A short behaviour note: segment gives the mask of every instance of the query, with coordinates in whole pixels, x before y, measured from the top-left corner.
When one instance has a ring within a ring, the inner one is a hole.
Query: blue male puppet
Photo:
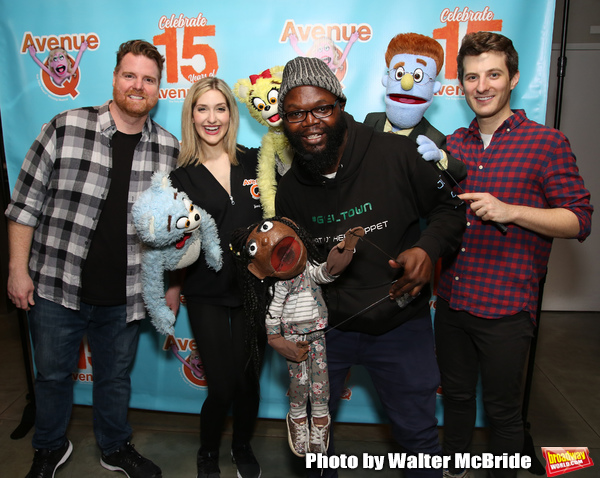
[[[390,42],[385,55],[388,70],[381,80],[387,92],[385,98],[386,112],[370,113],[366,116],[364,123],[373,127],[378,131],[392,132],[405,135],[417,142],[419,152],[425,160],[434,161],[440,169],[447,170],[451,177],[451,187],[455,181],[460,181],[466,177],[466,166],[445,152],[446,137],[428,122],[424,114],[433,101],[434,94],[440,90],[441,83],[435,79],[443,66],[444,54],[442,46],[435,40],[427,36],[415,33],[397,34]]]

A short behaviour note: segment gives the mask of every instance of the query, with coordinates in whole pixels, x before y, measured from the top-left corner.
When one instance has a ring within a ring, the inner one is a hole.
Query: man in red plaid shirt
[[[534,330],[540,283],[545,274],[553,238],[576,238],[582,242],[591,232],[592,206],[567,138],[561,132],[528,120],[524,111],[510,109],[510,94],[519,82],[518,56],[510,39],[496,33],[476,32],[465,36],[458,55],[458,78],[468,104],[476,116],[468,128],[461,128],[447,138],[448,152],[467,165],[468,175],[461,185],[465,192],[459,196],[471,206],[467,209],[467,227],[461,247],[453,258],[444,265],[438,288],[439,297],[435,319],[436,348],[441,372],[444,398],[444,454],[467,453],[476,419],[476,385],[481,372],[484,405],[490,428],[489,451],[497,455],[522,452],[524,435],[521,408],[523,372]],[[492,477],[516,477],[517,470],[489,470]],[[468,470],[452,469],[444,471],[447,477],[467,477]]]

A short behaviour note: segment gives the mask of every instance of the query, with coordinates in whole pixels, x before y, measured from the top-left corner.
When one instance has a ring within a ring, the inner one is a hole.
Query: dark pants
[[[200,419],[200,439],[202,449],[211,452],[219,450],[224,423],[231,407],[233,416],[233,429],[232,448],[249,443],[252,436],[258,412],[259,403],[258,382],[250,363],[246,340],[247,320],[242,307],[233,308],[196,303],[188,298],[187,305],[191,325],[207,380],[208,394],[202,407]],[[266,334],[262,334],[259,338],[260,347],[264,349]]]
[[[476,418],[476,386],[481,373],[483,404],[490,428],[489,451],[497,456],[503,453],[512,454],[522,452],[524,434],[522,414],[523,375],[534,328],[529,314],[524,312],[498,319],[483,319],[461,311],[450,310],[447,300],[438,299],[435,320],[436,349],[442,380],[442,389],[444,397],[444,453],[451,455],[468,451]],[[496,477],[516,476],[517,470],[495,470],[489,474]]]
[[[98,445],[105,454],[113,453],[128,440],[132,432],[127,416],[131,391],[130,370],[136,353],[139,334],[139,321],[127,323],[126,306],[95,306],[82,303],[79,310],[73,310],[40,297],[35,294],[35,304],[28,313],[37,371],[35,389],[37,406],[34,433],[32,443],[35,449],[56,449],[64,444],[73,404],[73,381],[72,372],[76,369],[82,337],[87,334],[93,365],[93,407],[94,431]]]
[[[379,397],[391,422],[393,435],[405,452],[412,454],[420,453],[441,454],[435,414],[436,400],[436,391],[439,385],[439,374],[434,352],[433,334],[430,314],[428,310],[423,316],[412,320],[382,335],[372,335],[355,332],[344,332],[334,329],[326,334],[331,391],[330,410],[333,415],[339,405],[348,372],[353,365],[363,365],[369,374]],[[442,470],[417,470],[407,469],[403,471],[406,478],[421,477],[442,477]],[[337,477],[337,470],[326,469],[322,476]],[[328,455],[335,455],[331,440]],[[320,476],[320,470],[311,470],[312,476]]]

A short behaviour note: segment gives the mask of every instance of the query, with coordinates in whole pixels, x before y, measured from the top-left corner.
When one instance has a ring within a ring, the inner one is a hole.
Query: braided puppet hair
[[[247,345],[250,349],[252,364],[257,377],[259,377],[261,360],[257,337],[259,333],[266,334],[265,321],[272,298],[274,285],[279,279],[270,276],[260,280],[248,270],[248,266],[253,259],[248,253],[246,246],[249,235],[266,221],[279,222],[288,226],[295,232],[303,243],[307,251],[307,260],[315,265],[321,263],[325,260],[320,253],[312,237],[302,228],[284,217],[275,216],[255,223],[245,228],[239,228],[233,231],[229,247],[237,267],[238,274],[243,290],[243,302],[248,321],[249,332],[247,336]]]

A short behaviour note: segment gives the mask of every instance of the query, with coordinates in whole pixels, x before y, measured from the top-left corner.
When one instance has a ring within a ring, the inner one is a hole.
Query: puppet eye
[[[187,216],[183,216],[179,218],[176,223],[176,228],[179,229],[185,229],[189,227],[190,223],[190,222]]]
[[[264,101],[260,98],[255,97],[255,98],[252,99],[252,103],[255,108],[259,111],[262,111],[265,107],[266,105]]]
[[[248,254],[252,257],[254,257],[258,251],[258,246],[255,240],[253,239],[251,239],[247,244],[247,250]]]
[[[268,96],[267,94],[268,102],[273,105],[277,103],[278,97],[278,90],[274,88],[273,89],[269,91]]]
[[[259,228],[258,231],[263,233],[267,232],[273,228],[273,223],[270,221],[266,221],[262,223]]]
[[[419,68],[418,68],[414,70],[413,75],[414,80],[416,83],[420,83],[424,78],[425,76],[423,70]]]
[[[396,80],[401,80],[405,73],[405,71],[404,67],[401,67],[401,66],[396,69],[395,76]]]

